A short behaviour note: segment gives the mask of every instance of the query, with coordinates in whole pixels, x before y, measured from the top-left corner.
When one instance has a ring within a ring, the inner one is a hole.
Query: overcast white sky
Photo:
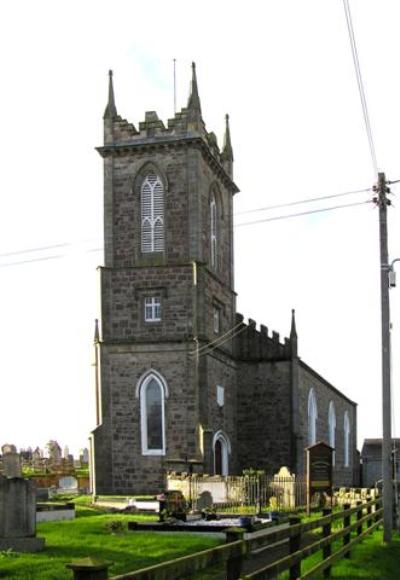
[[[102,144],[102,117],[106,102],[108,68],[114,69],[117,111],[137,126],[147,110],[156,110],[164,122],[173,115],[173,58],[177,59],[177,108],[187,104],[191,60],[196,61],[203,117],[222,143],[225,112],[230,113],[235,162],[235,180],[242,191],[235,198],[236,212],[307,198],[367,188],[375,182],[355,79],[342,0],[251,0],[245,3],[196,1],[27,1],[15,1],[0,4],[1,115],[0,158],[0,444],[43,446],[51,438],[75,451],[87,444],[87,437],[95,423],[92,357],[93,322],[97,314],[97,265],[102,263],[101,243],[102,233],[102,160],[93,148]],[[236,286],[239,311],[285,336],[289,333],[291,307],[296,308],[300,355],[307,363],[358,404],[359,439],[381,436],[380,310],[377,209],[371,204],[317,215],[236,228]],[[400,7],[398,0],[351,0],[352,13],[379,166],[391,180],[400,179],[400,108],[399,37]],[[391,291],[393,331],[393,391],[398,411],[400,371],[400,286]],[[394,205],[389,212],[389,257],[400,257],[398,186],[392,186]],[[371,199],[371,193],[324,201],[313,208]],[[279,210],[238,216],[237,223],[285,213]],[[53,249],[6,255],[57,244],[65,244]],[[309,205],[286,211],[306,211]],[[40,258],[52,259],[14,264]]]

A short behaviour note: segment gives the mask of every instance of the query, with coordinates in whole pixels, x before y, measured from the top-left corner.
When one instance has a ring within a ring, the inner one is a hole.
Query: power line
[[[19,255],[23,254],[39,252],[46,250],[77,245],[81,245],[90,242],[96,241],[97,238],[91,238],[87,239],[75,241],[58,242],[54,244],[49,244],[44,246],[34,247],[29,248],[21,250],[16,250],[4,253],[0,253],[0,257],[7,257],[15,255]]]
[[[348,31],[352,51],[352,55],[357,81],[364,119],[371,156],[375,175],[378,176],[378,167],[375,149],[366,100],[363,82],[362,78],[354,32],[349,4],[349,0],[343,0],[343,3],[345,12]]]
[[[368,201],[359,202],[348,204],[334,206],[327,208],[323,208],[302,212],[280,216],[276,216],[259,220],[255,220],[250,222],[245,222],[234,225],[237,227],[252,225],[273,221],[303,216],[312,214],[325,212],[333,210],[346,208],[358,206],[366,204],[372,203],[372,200],[366,200]]]
[[[232,333],[240,327],[243,323],[239,322],[223,334],[207,344],[190,352],[189,354],[194,355],[198,354],[202,351],[207,349],[212,345],[217,343],[224,339],[227,335]],[[225,340],[229,340],[230,336]]]
[[[362,205],[372,203],[372,200],[334,206],[326,208],[321,208],[297,213],[271,217],[253,221],[234,224],[234,227],[239,227],[280,220],[303,216],[312,214],[325,212],[333,210],[353,207]],[[29,260],[24,260],[2,264],[0,264],[0,268],[3,268],[16,265],[21,265],[27,263],[37,262],[68,257],[67,253],[62,255],[50,256],[46,256]],[[85,251],[86,254],[103,251],[103,248],[91,248]]]
[[[3,268],[11,266],[21,265],[23,264],[36,262],[45,261],[56,259],[64,258],[67,256],[64,254],[61,255],[47,256],[46,257],[36,258],[14,262],[12,262],[4,264],[0,264],[0,268]]]
[[[235,213],[234,215],[242,215],[251,213],[255,213],[259,211],[265,211],[298,205],[306,203],[310,203],[343,196],[361,193],[367,193],[373,189],[371,188],[367,188],[365,189],[355,190],[311,198],[307,198],[302,200],[251,209]],[[95,241],[97,238],[91,238],[83,240],[61,242],[35,247],[30,247],[25,249],[12,251],[4,253],[0,253],[0,258],[31,253],[40,252],[46,250],[77,245],[81,245],[85,243]],[[100,251],[104,248],[93,248],[86,251],[89,253]],[[395,184],[400,183],[400,179],[386,182],[389,184]],[[34,261],[41,261],[38,259]]]
[[[44,246],[33,248],[29,248],[24,250],[10,251],[12,252],[2,253],[0,255],[0,257],[7,257],[11,256],[16,255],[31,253],[57,248],[70,246],[72,244],[69,242],[65,242],[63,243],[59,243],[51,245]]]
[[[252,210],[247,210],[235,213],[235,215],[241,215],[250,213],[254,213],[258,211],[265,211],[298,205],[308,203],[345,196],[354,194],[370,192],[373,189],[371,188],[364,189],[351,191],[312,198],[302,199],[304,200],[290,202],[282,204],[273,205],[259,208],[256,208]]]
[[[208,349],[204,351],[199,353],[198,356],[200,357],[210,353],[219,348],[228,341],[230,340],[244,331],[248,328],[246,324],[241,328],[240,328],[235,332],[229,336],[227,337],[221,342],[210,347],[207,345],[201,348],[205,348]],[[196,355],[196,351],[191,351],[191,355]],[[241,321],[240,325],[244,324]]]

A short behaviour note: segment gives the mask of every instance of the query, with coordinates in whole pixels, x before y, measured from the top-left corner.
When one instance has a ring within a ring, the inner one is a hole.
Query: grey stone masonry
[[[167,469],[214,474],[237,474],[246,468],[259,468],[273,475],[284,465],[297,474],[304,473],[304,450],[308,443],[308,398],[311,387],[316,391],[318,412],[317,435],[322,440],[329,440],[328,408],[333,401],[337,417],[335,482],[351,483],[356,456],[356,406],[299,359],[294,310],[292,316],[290,336],[281,340],[279,335],[236,313],[236,294],[234,289],[233,198],[238,189],[233,180],[233,149],[228,115],[222,152],[213,132],[208,131],[203,120],[195,67],[193,63],[191,90],[187,105],[165,124],[154,111],[145,112],[145,118],[134,126],[117,113],[112,76],[110,72],[108,103],[104,115],[104,144],[97,149],[104,162],[104,263],[100,268],[101,317],[95,331],[96,425],[91,437],[91,470],[93,493],[154,494],[165,489]],[[351,465],[344,466],[343,413],[349,416]]]

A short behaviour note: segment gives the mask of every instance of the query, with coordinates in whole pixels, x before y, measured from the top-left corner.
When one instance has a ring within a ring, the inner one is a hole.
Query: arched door
[[[214,438],[214,473],[217,475],[227,476],[229,472],[229,453],[230,451],[227,439],[225,437],[220,431]]]

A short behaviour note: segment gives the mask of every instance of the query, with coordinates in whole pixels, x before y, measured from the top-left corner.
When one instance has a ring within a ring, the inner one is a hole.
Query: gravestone
[[[15,445],[6,444],[2,446],[3,462],[3,469],[5,474],[9,477],[22,477],[22,468],[21,464],[20,455],[18,454]]]
[[[77,493],[78,491],[78,481],[75,477],[71,476],[64,476],[59,479],[58,486],[59,487],[58,492],[61,493]]]
[[[199,496],[197,500],[197,509],[201,511],[207,509],[211,509],[213,505],[213,501],[212,494],[208,491],[203,491]]]
[[[5,444],[2,448],[4,468],[4,475],[0,475],[0,551],[11,549],[18,552],[32,552],[42,550],[46,541],[42,538],[36,538],[36,487],[33,481],[22,478],[21,473],[20,458],[14,446]]]

